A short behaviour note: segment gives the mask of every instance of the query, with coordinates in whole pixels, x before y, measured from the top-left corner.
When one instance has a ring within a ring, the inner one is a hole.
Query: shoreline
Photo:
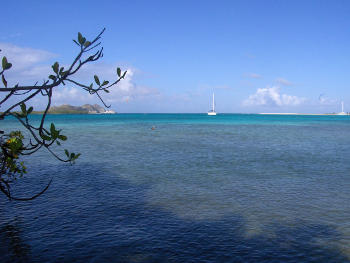
[[[349,114],[348,113],[344,114],[334,113],[259,113],[257,114],[264,115],[311,115],[316,116],[314,115],[319,116],[349,116]]]

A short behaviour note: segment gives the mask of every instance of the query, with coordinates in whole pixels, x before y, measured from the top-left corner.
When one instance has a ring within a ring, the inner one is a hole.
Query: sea
[[[58,161],[51,154],[44,150],[24,159],[29,173],[12,184],[13,195],[17,197],[27,197],[39,192],[52,179],[52,184],[44,194],[33,201],[23,202],[7,200],[4,195],[0,195],[0,262],[250,262],[350,262],[350,116],[330,116],[235,114],[219,114],[213,117],[202,114],[112,114],[108,115],[48,115],[47,125],[52,122],[68,137],[67,141],[53,149],[60,157],[64,157],[64,148],[81,155],[74,165]],[[1,129],[8,130],[22,129],[14,118],[1,121]],[[38,125],[40,117],[33,115],[31,122]]]

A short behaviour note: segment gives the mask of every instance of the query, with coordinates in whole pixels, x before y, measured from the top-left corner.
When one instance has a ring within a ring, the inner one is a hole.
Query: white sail
[[[212,100],[213,98],[212,103],[212,110],[208,112],[208,115],[216,115],[215,108],[215,97],[213,92],[213,95]]]
[[[344,110],[344,104],[342,100],[341,104],[342,108],[342,111],[336,115],[347,115],[346,111],[345,113]]]

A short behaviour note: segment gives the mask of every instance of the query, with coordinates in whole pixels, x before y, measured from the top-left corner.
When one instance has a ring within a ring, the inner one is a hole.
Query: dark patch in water
[[[329,241],[341,239],[341,235],[330,225],[300,222],[292,227],[277,223],[271,226],[274,237],[266,236],[262,234],[252,237],[246,237],[244,231],[246,223],[241,215],[232,215],[216,221],[203,220],[199,221],[180,219],[173,214],[149,205],[145,201],[147,185],[131,185],[114,174],[106,174],[102,164],[91,165],[81,163],[72,167],[60,166],[39,166],[34,169],[39,172],[32,179],[26,178],[17,186],[17,190],[25,189],[29,186],[45,182],[45,174],[52,174],[60,170],[52,186],[46,194],[36,200],[24,203],[8,202],[1,195],[0,240],[0,262],[203,262],[349,262],[348,257],[335,247],[326,247],[319,245],[318,240]]]

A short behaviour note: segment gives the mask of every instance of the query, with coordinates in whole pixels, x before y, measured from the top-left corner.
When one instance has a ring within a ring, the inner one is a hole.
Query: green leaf
[[[110,84],[108,83],[110,82],[105,80],[102,84],[102,86],[106,86],[104,85]]]
[[[52,138],[44,134],[40,134],[40,137],[44,140],[50,141],[51,139]]]
[[[2,77],[2,81],[5,87],[7,88],[7,82],[3,74]]]
[[[53,71],[57,74],[59,69],[59,65],[58,62],[55,62],[53,66],[52,64],[52,67]]]
[[[60,73],[63,78],[67,73],[68,75],[68,69],[67,71],[63,71]]]
[[[107,89],[105,89],[103,90],[107,93],[111,92]]]
[[[80,154],[71,153],[69,159],[71,163],[75,163],[75,160],[82,154],[78,153]]]
[[[90,41],[86,41],[84,45],[86,47],[90,46],[91,44],[91,42]]]
[[[66,141],[67,139],[67,137],[63,135],[58,135],[58,137],[57,135],[58,139],[63,140],[61,141]]]
[[[55,132],[56,131],[54,123],[51,123],[50,128],[50,130],[51,134]]]
[[[96,84],[100,86],[100,82],[98,76],[96,75],[94,75],[94,77]]]
[[[57,77],[53,75],[50,75],[49,78],[50,79],[54,81],[56,81]]]
[[[58,138],[59,134],[59,131],[57,131],[54,124],[52,122],[51,124],[50,131],[52,138],[52,139],[56,140],[54,139]]]
[[[59,146],[62,144],[58,141],[56,141],[56,144]]]
[[[7,58],[4,56],[2,59],[2,66],[4,70],[6,66],[8,62],[7,63]]]
[[[4,56],[2,59],[2,67],[5,71],[8,63],[8,62],[6,57]]]
[[[69,158],[69,153],[67,149],[64,150],[64,151],[67,157]]]
[[[31,106],[27,111],[28,116],[33,110],[33,107]]]
[[[12,67],[12,63],[7,63],[6,67],[4,69],[6,70],[11,68]]]
[[[25,103],[21,103],[20,105],[22,113],[25,114],[26,114],[26,107]]]
[[[117,71],[118,78],[119,77],[121,77],[121,70],[118,66]]]
[[[84,38],[83,37],[81,33],[79,31],[78,36],[78,41],[80,45],[83,45],[86,39]]]

